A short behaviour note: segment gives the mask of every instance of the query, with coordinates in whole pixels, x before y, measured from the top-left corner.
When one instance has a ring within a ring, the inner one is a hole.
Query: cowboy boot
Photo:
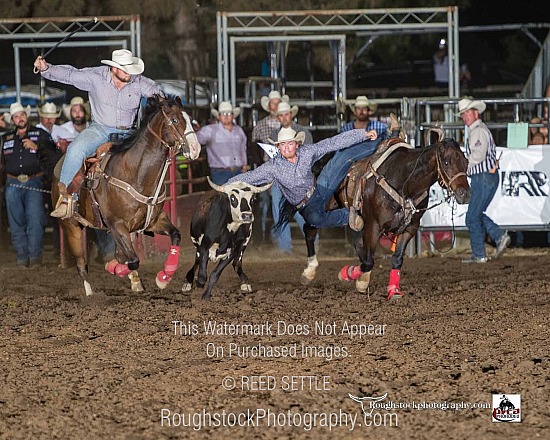
[[[394,113],[390,113],[390,124],[389,128],[390,136],[391,138],[395,138],[400,137],[400,132],[401,128],[397,117]]]
[[[55,210],[51,212],[50,216],[57,218],[66,219],[71,217],[74,213],[75,200],[74,195],[69,195],[66,186],[62,182],[58,182],[58,186],[60,194],[59,198],[57,202]]]
[[[360,214],[359,215],[359,211],[352,207],[351,209],[350,207],[349,218],[349,225],[351,229],[357,232],[361,231],[363,229],[364,225],[364,221]]]

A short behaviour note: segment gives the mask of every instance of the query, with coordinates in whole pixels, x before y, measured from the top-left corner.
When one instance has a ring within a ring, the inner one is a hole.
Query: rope
[[[38,188],[23,186],[25,185],[15,184],[10,183],[6,185],[9,186],[22,189],[34,191],[51,194],[52,192],[51,190],[47,190]]]

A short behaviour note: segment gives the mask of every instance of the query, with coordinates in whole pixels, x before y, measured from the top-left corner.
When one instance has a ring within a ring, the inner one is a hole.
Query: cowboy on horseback
[[[82,131],[72,143],[66,154],[62,167],[59,186],[61,196],[51,216],[59,218],[70,218],[74,213],[74,203],[78,189],[78,184],[71,184],[84,160],[93,154],[99,146],[107,142],[113,137],[125,138],[133,127],[142,97],[150,97],[163,94],[154,81],[142,75],[144,63],[140,58],[132,56],[132,52],[124,49],[113,51],[111,60],[101,60],[105,66],[78,69],[69,65],[54,65],[47,63],[42,56],[38,56],[34,63],[35,68],[47,79],[71,85],[88,92],[92,113],[92,121],[89,127]]]

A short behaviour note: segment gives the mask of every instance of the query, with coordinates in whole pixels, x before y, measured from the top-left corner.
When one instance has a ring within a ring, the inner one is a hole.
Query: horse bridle
[[[187,136],[194,134],[194,131],[188,118],[185,118],[184,112],[182,111],[182,116],[186,121],[186,126],[187,130],[182,135],[170,117],[165,112],[164,108],[161,109],[165,122],[168,128],[177,139],[174,143],[174,145],[170,145],[158,134],[152,129],[149,122],[147,126],[148,131],[160,141],[163,146],[169,150],[171,154],[175,155],[179,153],[183,153],[184,145],[190,153],[190,146],[187,141]],[[161,133],[163,124],[161,124],[159,132]]]
[[[462,176],[467,176],[467,174],[463,172],[458,173],[451,178],[447,174],[444,169],[441,162],[442,160],[440,156],[439,146],[436,152],[436,158],[438,174],[438,182],[440,186],[446,189],[450,192],[454,194],[454,192],[451,187],[452,182],[458,178]]]

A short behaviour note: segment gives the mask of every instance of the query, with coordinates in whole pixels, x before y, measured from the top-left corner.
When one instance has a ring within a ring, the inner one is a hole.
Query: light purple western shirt
[[[120,90],[114,85],[109,66],[94,67],[79,69],[69,65],[52,65],[47,63],[48,69],[40,73],[46,79],[72,85],[77,88],[88,92],[92,116],[92,121],[112,128],[123,127],[127,128],[133,125],[142,97],[150,97],[156,94],[163,94],[153,80],[141,75],[132,75],[130,81]]]
[[[247,138],[242,128],[234,124],[231,131],[227,130],[220,122],[203,126],[196,134],[198,139],[201,144],[206,146],[207,158],[210,168],[231,168],[236,167],[241,168],[247,165]]]

